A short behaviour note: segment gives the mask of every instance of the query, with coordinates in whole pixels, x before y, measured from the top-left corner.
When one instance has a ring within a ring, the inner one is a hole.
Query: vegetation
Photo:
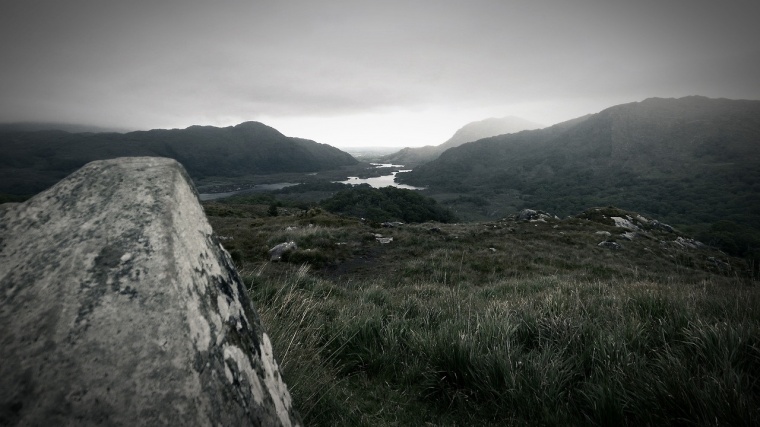
[[[478,212],[481,220],[498,218],[506,208],[517,210],[527,207],[540,209],[562,216],[571,215],[589,206],[612,205],[641,212],[678,226],[689,227],[692,234],[703,233],[720,221],[729,221],[758,233],[760,213],[760,164],[758,160],[760,133],[760,102],[688,97],[680,99],[655,99],[612,107],[599,113],[543,129],[485,139],[448,150],[436,160],[396,176],[400,181],[412,185],[429,187],[427,193],[441,201],[454,193],[480,196],[499,208],[473,209],[467,203],[452,201],[451,209]],[[478,219],[470,214],[466,219]]]
[[[339,192],[330,198],[321,202],[321,206],[330,212],[354,216],[377,222],[393,221],[412,222],[436,221],[443,222],[451,222],[456,219],[451,212],[439,206],[435,200],[425,197],[414,191],[392,187],[386,187],[378,189],[372,187],[367,184],[362,184]]]
[[[569,219],[525,222],[510,218],[484,223],[456,224],[431,223],[382,228],[317,209],[305,211],[282,207],[277,217],[267,216],[268,205],[225,205],[210,202],[204,206],[216,232],[235,260],[274,344],[275,351],[296,404],[308,425],[757,425],[760,417],[760,288],[750,278],[746,263],[709,248],[684,246],[685,237],[664,227],[647,227],[629,242],[609,216],[636,215],[611,208],[590,210]],[[299,247],[280,263],[268,262],[267,248],[284,241],[295,241]],[[617,241],[624,249],[614,251],[597,246],[601,240]],[[375,239],[380,232],[394,240],[384,245]],[[221,206],[235,215],[216,216]]]

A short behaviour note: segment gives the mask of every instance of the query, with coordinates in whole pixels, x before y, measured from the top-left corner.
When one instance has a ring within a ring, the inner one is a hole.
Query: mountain
[[[410,166],[421,164],[432,160],[448,149],[473,141],[488,137],[504,134],[539,128],[544,126],[513,116],[498,118],[490,118],[469,123],[461,128],[447,141],[437,146],[427,146],[416,148],[405,148],[397,152],[382,158],[382,162],[398,163]]]
[[[545,210],[564,216],[591,206],[613,205],[658,217],[675,224],[709,224],[724,220],[744,224],[760,230],[760,101],[717,99],[692,96],[678,99],[651,98],[643,101],[615,106],[598,113],[542,129],[488,138],[448,150],[437,159],[410,172],[397,175],[399,181],[416,186],[427,186],[430,192],[455,192],[481,196],[485,200],[508,199],[514,208],[531,207]]]
[[[71,133],[59,130],[31,131],[0,130],[0,193],[19,194],[31,194],[41,191],[90,161],[127,156],[156,156],[173,158],[182,163],[193,179],[215,176],[225,177],[286,172],[313,172],[358,163],[352,156],[331,146],[304,139],[287,137],[275,129],[258,122],[246,122],[232,127],[192,126],[185,129],[155,130],[124,133]]]

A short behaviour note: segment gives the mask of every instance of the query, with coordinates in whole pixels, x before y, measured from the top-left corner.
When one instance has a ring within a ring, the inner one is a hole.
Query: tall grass
[[[536,224],[509,220],[484,224],[421,224],[385,229],[323,213],[266,217],[241,209],[232,216],[211,216],[212,224],[229,251],[238,252],[237,262],[269,334],[294,400],[308,425],[760,425],[760,288],[742,272],[742,262],[710,249],[687,249],[672,243],[677,235],[655,230],[623,243],[624,251],[599,249],[599,230],[618,235],[620,229],[580,218]],[[300,247],[280,263],[268,263],[268,247],[292,239]],[[391,244],[378,244],[376,234],[395,238]]]
[[[317,425],[401,425],[430,423],[448,425],[756,425],[760,422],[760,297],[756,288],[737,283],[663,283],[627,280],[583,280],[575,276],[548,276],[508,279],[478,285],[460,286],[442,279],[441,270],[450,269],[456,282],[456,257],[450,256],[429,280],[405,286],[381,279],[344,286],[313,277],[306,266],[267,273],[271,266],[263,264],[258,272],[246,276],[250,292],[272,337],[288,383],[307,423]]]

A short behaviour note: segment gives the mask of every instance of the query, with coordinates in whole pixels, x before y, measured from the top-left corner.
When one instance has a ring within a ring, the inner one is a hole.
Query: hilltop
[[[72,133],[59,130],[25,131],[12,126],[0,130],[0,151],[4,152],[0,160],[0,193],[18,194],[33,194],[48,187],[90,161],[129,156],[153,156],[174,158],[182,164],[195,181],[210,177],[238,177],[246,175],[294,172],[300,173],[326,170],[358,163],[352,156],[331,146],[306,139],[287,137],[275,129],[258,122],[246,122],[235,126],[221,128],[209,126],[192,126],[185,129],[161,129],[123,133]]]

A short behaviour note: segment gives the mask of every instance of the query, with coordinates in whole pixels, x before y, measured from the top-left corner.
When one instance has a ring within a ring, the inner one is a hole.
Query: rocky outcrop
[[[636,231],[640,229],[638,226],[633,223],[633,219],[630,216],[624,217],[613,216],[609,219],[613,220],[615,228],[616,227],[622,228],[633,231]]]
[[[546,220],[554,219],[558,219],[557,217],[543,211],[530,209],[522,209],[517,215],[517,219],[521,221],[540,222],[546,222]]]
[[[46,191],[21,204],[0,212],[0,425],[297,425],[299,421],[275,360],[270,341],[227,254],[214,237],[185,170],[174,160],[159,158],[126,158],[90,163]]]

